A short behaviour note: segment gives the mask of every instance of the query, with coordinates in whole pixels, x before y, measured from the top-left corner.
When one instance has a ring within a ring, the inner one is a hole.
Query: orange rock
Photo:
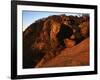
[[[64,42],[66,46],[66,47],[70,48],[74,46],[75,45],[75,41],[70,39],[65,39]]]
[[[85,22],[84,22],[79,25],[80,29],[80,32],[82,36],[87,37],[89,32],[89,22],[87,21]]]

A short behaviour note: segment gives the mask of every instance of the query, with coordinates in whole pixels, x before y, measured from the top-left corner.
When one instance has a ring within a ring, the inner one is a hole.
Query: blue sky
[[[46,12],[40,11],[42,12],[36,11],[24,11],[22,12],[23,16],[22,15],[23,19],[22,17],[23,21],[23,24],[22,22],[23,26],[23,31],[31,24],[37,20],[43,18],[45,18],[52,15],[59,15],[64,14],[69,15],[80,16],[82,14],[71,13],[67,13],[53,12]]]

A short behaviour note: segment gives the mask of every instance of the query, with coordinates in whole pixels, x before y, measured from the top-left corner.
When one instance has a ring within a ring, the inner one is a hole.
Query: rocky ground
[[[76,46],[75,46],[71,48],[66,48],[60,52],[61,53],[54,58],[50,60],[44,64],[41,63],[43,62],[39,62],[36,67],[55,67],[70,66],[84,66],[89,65],[89,38],[86,39]]]

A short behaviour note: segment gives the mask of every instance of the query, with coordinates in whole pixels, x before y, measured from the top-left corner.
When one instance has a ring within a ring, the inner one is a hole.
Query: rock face
[[[52,59],[56,60],[55,59],[61,60],[60,59],[60,57],[57,58],[57,56],[62,55],[60,54],[67,54],[67,50],[66,52],[62,52],[66,49],[71,49],[76,46],[78,45],[84,40],[89,37],[89,17],[88,15],[84,15],[80,17],[75,16],[57,15],[52,15],[54,16],[49,16],[49,17],[38,20],[30,25],[23,33],[23,68],[27,68],[42,67],[42,66],[45,67],[48,65],[53,67],[54,65]],[[64,63],[62,62],[62,64],[60,63],[55,64],[56,67],[61,64],[61,67],[62,66],[66,66],[71,64],[70,63],[66,63],[66,65],[62,65]],[[76,67],[77,65],[76,61],[75,63],[74,62],[70,65],[73,67],[76,63]],[[89,62],[88,57],[86,63],[83,64],[89,65]],[[74,58],[71,59],[74,61],[74,59]],[[81,57],[82,53],[81,56],[79,53],[80,57]],[[89,54],[86,55],[89,56]],[[88,42],[87,45],[89,44]],[[46,64],[45,66],[43,65]],[[89,53],[88,51],[87,53]],[[74,52],[73,53],[74,55]],[[50,64],[51,62],[51,65]]]
[[[82,41],[82,42],[77,45],[70,48],[66,48],[60,52],[60,54],[56,56],[56,57],[51,59],[51,60],[46,62],[46,63],[43,64],[42,60],[43,62],[43,60],[42,58],[41,62],[38,63],[36,67],[38,68],[39,67],[55,67],[70,66],[82,66],[89,65],[89,38],[86,38],[86,39]]]

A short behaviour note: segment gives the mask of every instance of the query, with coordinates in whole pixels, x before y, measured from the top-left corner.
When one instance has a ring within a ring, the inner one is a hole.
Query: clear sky
[[[78,14],[74,13],[67,13],[53,12],[46,12],[40,11],[42,12],[36,11],[24,11],[22,12],[23,16],[22,15],[23,19],[22,17],[23,21],[23,24],[22,22],[23,26],[23,31],[31,24],[37,20],[43,18],[45,18],[52,15],[59,15],[63,14],[67,15],[80,16],[83,14],[76,13]]]

